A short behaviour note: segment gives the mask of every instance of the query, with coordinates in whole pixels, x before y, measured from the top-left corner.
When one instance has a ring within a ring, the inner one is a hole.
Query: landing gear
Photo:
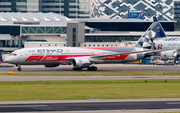
[[[17,68],[18,71],[22,71],[21,65],[15,65],[19,68]]]
[[[91,67],[88,67],[87,70],[90,71],[97,71],[97,67],[93,67],[95,66]]]
[[[71,68],[74,70],[82,70],[82,68]]]
[[[16,70],[21,71],[22,71],[22,68],[19,68]]]

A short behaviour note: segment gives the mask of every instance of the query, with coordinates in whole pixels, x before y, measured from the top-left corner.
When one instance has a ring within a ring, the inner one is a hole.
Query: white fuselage
[[[8,58],[5,59],[5,62],[22,65],[41,65],[54,64],[52,65],[61,64],[69,64],[71,63],[70,60],[66,60],[70,58],[84,57],[88,59],[93,56],[97,56],[113,54],[121,53],[126,52],[130,52],[135,48],[133,47],[105,47],[95,48],[77,47],[63,47],[59,48],[55,47],[57,48],[26,48],[17,50],[12,53],[11,54]],[[109,56],[101,58],[96,61],[93,62],[96,63],[118,63],[125,62],[134,61],[138,59],[137,56],[136,56],[132,54],[131,55],[125,54],[121,54],[123,55],[113,56]]]

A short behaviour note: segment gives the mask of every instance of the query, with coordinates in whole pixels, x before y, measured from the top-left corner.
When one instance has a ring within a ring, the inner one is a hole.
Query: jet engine
[[[46,65],[43,65],[48,68],[49,67],[58,67],[60,65],[58,64],[50,64]]]
[[[71,62],[73,68],[76,69],[80,69],[84,68],[89,67],[90,64],[91,66],[91,63],[89,59],[87,58],[74,58]]]
[[[170,57],[178,58],[180,55],[180,54],[173,50],[171,50],[167,51],[161,52],[161,58],[162,60],[166,60]]]

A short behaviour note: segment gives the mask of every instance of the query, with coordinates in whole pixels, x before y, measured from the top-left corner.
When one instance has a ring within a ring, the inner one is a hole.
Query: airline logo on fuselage
[[[61,49],[38,49],[37,52],[42,53],[54,53],[52,52],[62,53],[64,51]]]

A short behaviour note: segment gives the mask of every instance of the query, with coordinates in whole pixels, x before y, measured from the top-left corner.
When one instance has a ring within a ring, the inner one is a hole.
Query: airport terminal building
[[[180,34],[179,32],[174,32],[174,23],[177,21],[174,21],[174,0],[115,0],[117,1],[109,0],[26,0],[22,1],[10,0],[5,1],[0,1],[1,6],[0,7],[0,54],[13,51],[20,48],[26,47],[30,47],[32,42],[36,42],[36,47],[40,47],[69,46],[73,47],[77,46],[90,47],[101,47],[128,46],[132,46],[140,37],[152,23],[152,15],[156,15],[161,22],[165,30],[169,36],[179,36]],[[130,10],[140,10],[145,12],[144,20],[142,19],[135,19],[129,18]]]
[[[129,11],[134,10],[144,10],[146,14],[145,17],[146,20],[149,20],[153,15],[157,15],[159,20],[173,20],[174,18],[174,0],[2,0],[4,1],[0,1],[1,6],[0,7],[0,12],[23,12],[21,13],[30,12],[41,12],[46,13],[51,12],[63,15],[69,18],[99,18],[114,19],[118,19],[116,18],[122,19],[129,18]],[[176,5],[178,6],[177,1],[175,0]],[[176,7],[175,10],[178,10],[178,7]]]
[[[63,42],[65,46],[83,46],[90,47],[97,46],[95,47],[102,46],[112,46],[112,43],[116,43],[124,42],[129,41],[129,42],[133,41],[137,41],[140,37],[152,23],[152,21],[146,21],[139,19],[76,19],[72,20],[64,16],[58,14],[52,13],[0,13],[0,47],[1,51],[12,51],[24,47],[24,42],[38,42],[36,41],[43,42]],[[167,33],[168,35],[179,36],[180,33],[174,32],[174,21],[161,21],[162,25]],[[93,43],[111,43],[110,45],[97,45],[99,44],[94,45]],[[73,41],[73,34],[77,34],[75,35],[76,40]],[[118,46],[117,44],[113,44],[113,46]]]

